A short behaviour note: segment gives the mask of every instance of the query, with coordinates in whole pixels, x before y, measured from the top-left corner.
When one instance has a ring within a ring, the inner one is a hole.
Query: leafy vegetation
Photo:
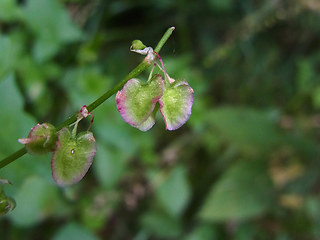
[[[319,59],[320,26],[319,21],[320,5],[316,0],[266,1],[233,0],[177,1],[153,0],[149,1],[57,0],[0,0],[0,15],[0,160],[22,147],[17,140],[26,136],[32,127],[39,123],[47,122],[57,125],[114,86],[142,61],[142,57],[129,51],[132,40],[139,39],[148,46],[154,47],[166,29],[175,25],[176,30],[161,51],[166,70],[175,79],[186,79],[194,91],[194,102],[189,122],[176,131],[167,131],[160,112],[156,116],[156,123],[150,131],[142,132],[126,123],[118,112],[115,95],[92,112],[95,118],[92,129],[97,145],[97,152],[87,175],[76,185],[64,188],[57,186],[52,178],[49,155],[33,156],[27,155],[0,169],[0,178],[10,180],[11,184],[3,184],[5,194],[16,201],[15,209],[0,219],[0,239],[129,239],[139,240],[154,239],[216,240],[231,239],[320,239],[320,197],[319,193],[320,175],[319,147],[320,107]],[[91,120],[83,120],[79,126],[79,130],[87,130]],[[138,78],[148,80],[147,71]]]

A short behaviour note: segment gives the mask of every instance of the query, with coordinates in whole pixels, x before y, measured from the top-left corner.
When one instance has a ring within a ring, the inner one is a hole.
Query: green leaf
[[[6,127],[0,133],[0,158],[3,158],[20,148],[24,146],[18,143],[18,138],[25,136],[36,123],[32,118],[23,111],[23,101],[15,84],[14,77],[11,75],[6,78],[0,84],[0,106],[1,112],[0,125]]]
[[[92,163],[94,156],[96,152],[96,145],[95,140],[91,132],[82,132],[75,137],[73,137],[69,129],[63,127],[58,133],[58,137],[57,146],[52,156],[51,164],[52,168],[52,174],[55,182],[61,186],[65,186],[74,184],[80,181],[84,176],[87,172]]]
[[[27,135],[30,130],[37,123],[30,116],[23,111],[23,100],[19,93],[14,80],[14,76],[10,75],[0,83],[0,108],[2,112],[0,120],[0,125],[6,127],[0,133],[0,159],[4,158],[15,151],[23,147],[23,144],[18,143],[18,139]],[[50,172],[49,156],[33,157],[27,154],[4,168],[0,170],[1,176],[11,180],[15,184],[8,189],[10,196],[15,196],[24,180],[32,175],[42,176],[42,181],[45,180],[51,183],[52,179]]]
[[[313,106],[317,109],[319,109],[320,107],[320,86],[318,86],[314,88],[312,94]]]
[[[165,238],[173,238],[179,236],[179,235],[181,231],[181,226],[180,222],[176,219],[169,216],[165,214],[157,212],[147,212],[142,216],[141,223],[143,228],[148,232],[157,236]]]
[[[213,240],[218,239],[217,232],[215,228],[209,225],[206,225],[204,224],[194,229],[184,240]]]
[[[85,195],[80,199],[79,204],[77,204],[77,213],[76,211],[77,216],[80,216],[81,222],[88,230],[91,230],[96,232],[103,229],[106,223],[110,218],[114,212],[114,210],[117,206],[119,201],[118,192],[117,190],[113,191],[105,191],[101,188],[95,186],[90,189],[94,189],[90,193]]]
[[[65,225],[61,228],[58,231],[53,238],[53,240],[98,240],[99,238],[95,236],[89,231],[80,225],[74,222],[72,222]]]
[[[215,221],[238,220],[246,219],[258,216],[264,213],[270,205],[272,198],[272,185],[267,173],[267,168],[262,162],[256,161],[245,161],[243,162],[238,162],[230,168],[212,188],[200,212],[200,217],[205,220]]]
[[[16,2],[16,0],[1,0],[0,3],[0,20],[5,21],[11,21],[15,20],[20,16],[20,12]]]
[[[178,168],[173,169],[164,181],[159,186],[156,191],[156,196],[159,201],[169,214],[173,216],[177,216],[181,215],[187,204],[189,200],[191,194],[189,185],[187,181],[187,177],[185,168],[181,167],[176,167]]]
[[[233,4],[233,0],[222,0],[224,1],[218,0],[209,0],[209,4],[212,9],[219,11],[227,11],[231,9],[232,9]]]
[[[282,139],[272,119],[271,114],[266,111],[260,111],[248,108],[221,107],[210,111],[206,116],[208,122],[213,128],[214,132],[206,130],[209,140],[214,133],[223,139],[227,140],[239,147],[246,150],[257,151],[267,151],[276,146],[277,146]]]
[[[303,94],[307,94],[311,92],[313,90],[316,77],[316,73],[314,69],[314,67],[311,61],[307,60],[300,60],[297,65],[296,83],[298,92]]]
[[[114,151],[114,150],[110,148],[110,149],[102,144],[98,144],[98,148],[99,150],[96,155],[95,160],[94,169],[97,177],[100,182],[103,186],[111,188],[111,187],[115,186],[118,181],[122,175],[125,169],[125,164],[126,162],[124,156],[119,152],[121,151]]]
[[[52,56],[54,56],[59,49],[60,45],[58,41],[54,41],[53,39],[50,40],[42,38],[38,38],[35,42],[35,44],[32,50],[33,56],[34,58],[40,62],[44,61],[51,57]]]
[[[0,35],[0,80],[5,76],[13,72],[16,63],[18,59],[18,55],[20,51],[21,47],[20,48],[19,44],[16,39],[12,36],[10,36]]]
[[[21,226],[30,226],[39,222],[44,219],[48,216],[52,215],[61,210],[60,202],[58,192],[56,187],[46,182],[41,178],[34,176],[24,179],[23,185],[17,191],[14,197],[16,201],[17,205],[15,209],[9,216],[14,223]]]
[[[24,17],[26,22],[38,37],[35,45],[33,51],[36,58],[40,61],[46,60],[55,55],[62,43],[63,44],[69,43],[80,40],[82,36],[80,29],[73,24],[67,12],[59,1],[53,0],[41,1],[43,0],[29,0],[24,10]]]
[[[92,66],[82,66],[77,68],[69,69],[66,73],[61,82],[66,90],[68,88],[68,93],[71,101],[74,107],[83,106],[89,102],[93,102],[96,98],[98,96],[102,95],[105,91],[107,89],[111,88],[111,80],[109,76],[104,75],[101,69],[98,66],[94,65]],[[108,102],[104,103],[107,104]]]
[[[259,231],[259,230],[255,225],[250,223],[251,222],[245,222],[241,224],[239,224],[239,225],[235,232],[235,240],[239,240],[256,239],[260,239],[264,237],[263,232]],[[259,233],[261,234],[259,237]]]

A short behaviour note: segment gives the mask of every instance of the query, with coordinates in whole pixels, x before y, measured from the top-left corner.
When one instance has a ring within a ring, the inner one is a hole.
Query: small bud
[[[139,40],[135,40],[131,42],[133,43],[132,44],[130,49],[131,51],[136,50],[142,50],[146,48],[146,46]]]
[[[96,145],[95,140],[92,133],[87,131],[79,133],[77,136],[73,137],[69,129],[63,127],[58,133],[58,138],[56,148],[52,156],[51,162],[52,172],[53,177],[56,183],[61,186],[66,186],[74,184],[80,181],[85,175],[92,164],[93,158],[96,152]]]
[[[13,199],[9,197],[4,196],[0,197],[0,216],[6,215],[7,213],[11,211],[15,208],[16,204],[14,200],[15,199]]]
[[[31,130],[28,136],[28,138],[24,138],[17,140],[21,143],[26,145],[26,148],[29,154],[41,154],[50,152],[54,150],[55,148],[57,137],[56,131],[54,126],[48,123],[44,123],[42,124],[38,124],[34,127]]]
[[[130,51],[143,55],[146,55],[146,61],[150,63],[151,64],[154,59],[153,48],[151,47],[147,47],[139,40],[134,40],[132,43],[131,48],[130,46]]]
[[[84,105],[81,109],[79,113],[78,118],[80,121],[82,118],[86,118],[90,115],[92,117],[91,120],[91,124],[93,124],[94,119],[94,115],[90,112],[88,110],[86,105]]]
[[[15,201],[11,197],[7,197],[4,192],[2,184],[10,184],[10,182],[8,180],[4,179],[0,179],[0,216],[2,216],[6,214],[14,209],[16,205]]]
[[[85,105],[81,108],[80,113],[81,117],[85,118],[90,114],[88,110],[86,105]]]

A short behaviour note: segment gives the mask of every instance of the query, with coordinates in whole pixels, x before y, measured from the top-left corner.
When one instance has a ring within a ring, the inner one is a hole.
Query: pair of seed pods
[[[96,151],[96,143],[92,132],[86,131],[76,134],[76,130],[78,121],[77,121],[72,133],[69,128],[63,128],[57,132],[54,126],[48,123],[38,124],[32,128],[27,138],[19,139],[19,142],[25,144],[27,151],[31,154],[41,154],[51,152],[53,152],[51,162],[52,175],[55,182],[61,186],[66,186],[74,184],[81,180],[87,172],[91,165]]]

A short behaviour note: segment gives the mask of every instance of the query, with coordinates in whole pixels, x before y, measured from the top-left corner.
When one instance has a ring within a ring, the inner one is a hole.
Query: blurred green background
[[[319,155],[320,133],[320,84],[319,80],[320,54],[320,2],[316,0],[229,0],[175,1],[163,0],[137,1],[121,0],[0,0],[0,160],[21,147],[17,139],[26,136],[32,126],[39,122],[58,124],[115,85],[142,61],[143,57],[128,51],[132,40],[139,39],[153,48],[167,28],[175,26],[176,30],[161,51],[166,69],[172,78],[186,78],[194,90],[195,98],[191,116],[186,125],[173,132],[166,131],[164,123],[159,113],[156,125],[148,132],[141,132],[125,123],[117,110],[114,96],[94,111],[95,119],[93,130],[98,148],[92,167],[82,181],[74,186],[62,189],[56,186],[51,176],[50,155],[37,157],[26,155],[0,170],[0,177],[9,179],[13,184],[5,186],[5,193],[16,200],[16,209],[0,219],[0,239],[41,239],[68,240],[125,239],[142,240],[173,239],[193,240],[302,239],[320,239],[320,164]],[[139,78],[146,79],[148,71]],[[87,128],[89,120],[81,126]]]

